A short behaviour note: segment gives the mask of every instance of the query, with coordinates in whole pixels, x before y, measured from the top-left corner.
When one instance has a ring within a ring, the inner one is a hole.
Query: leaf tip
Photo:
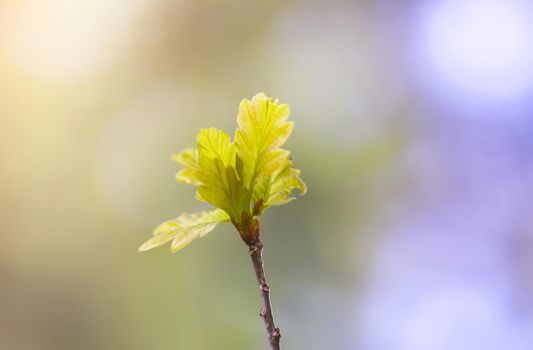
[[[138,248],[138,252],[144,252],[149,250],[153,248],[151,247],[147,244],[149,242],[146,242],[144,243]]]

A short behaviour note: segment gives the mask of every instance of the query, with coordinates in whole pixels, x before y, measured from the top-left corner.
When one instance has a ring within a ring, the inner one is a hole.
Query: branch
[[[270,298],[270,289],[267,283],[264,270],[262,254],[263,246],[262,240],[258,238],[252,242],[248,243],[249,251],[253,264],[261,296],[261,308],[260,315],[265,324],[265,325],[271,350],[280,350],[280,336],[281,338],[280,330],[275,325]]]

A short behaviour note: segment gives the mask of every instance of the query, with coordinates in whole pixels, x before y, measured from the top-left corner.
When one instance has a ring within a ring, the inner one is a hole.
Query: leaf
[[[172,240],[171,249],[173,253],[185,247],[193,240],[199,237],[202,237],[213,230],[217,225],[229,221],[229,216],[222,210],[216,209],[214,210],[191,214],[182,214],[177,219],[171,220],[165,222],[155,229],[154,236],[140,247],[138,251],[146,251],[162,245]]]
[[[300,170],[292,168],[292,164],[288,164],[285,169],[273,179],[270,189],[268,197],[265,202],[265,207],[282,205],[294,200],[292,193],[293,189],[298,189],[303,196],[307,191],[307,188],[304,182],[300,178]]]
[[[235,146],[231,141],[229,136],[224,131],[213,128],[206,129],[201,129],[197,136],[198,156],[198,162],[203,169],[207,165],[206,161],[216,159],[221,160],[225,166],[235,166],[235,160],[236,150]]]
[[[238,167],[239,173],[242,178],[243,185],[252,192],[252,204],[254,208],[254,213],[259,214],[271,205],[279,205],[284,204],[293,199],[291,194],[293,189],[298,188],[303,194],[305,190],[305,185],[299,177],[299,172],[292,168],[289,151],[280,148],[287,140],[293,130],[293,123],[287,120],[290,113],[288,105],[284,104],[279,104],[278,100],[273,101],[263,93],[259,93],[250,101],[245,99],[241,103],[237,119],[239,127],[235,135],[235,142],[237,146],[239,162],[243,165]]]
[[[236,157],[237,149],[234,143],[231,143],[230,137],[221,130],[211,128],[201,130],[197,137],[198,153],[198,162],[200,166],[200,170],[197,175],[201,183],[198,190],[199,196],[218,208],[222,209],[228,213],[230,217],[236,220],[240,219],[242,211],[249,211],[249,194],[239,181],[236,169]]]
[[[180,164],[184,167],[176,174],[176,180],[181,183],[190,184],[197,186],[203,185],[198,178],[198,173],[201,169],[198,160],[198,153],[196,149],[188,148],[178,154],[172,155],[172,159],[179,164]]]
[[[178,154],[173,154],[172,159],[177,163],[184,167],[177,173],[175,177],[176,181],[186,184],[190,184],[196,186],[201,186],[202,184],[198,177],[198,173],[200,172],[201,168],[198,162],[198,153],[197,149],[188,148]],[[206,201],[197,191],[195,197],[198,201]]]
[[[253,97],[252,101],[245,99],[241,102],[237,118],[238,126],[235,136],[235,142],[237,146],[239,154],[243,164],[242,173],[242,177],[243,185],[248,188],[253,188],[258,175],[262,171],[263,159],[266,153],[271,150],[282,146],[291,134],[293,127],[293,123],[286,121],[289,115],[289,107],[285,104],[279,105],[278,99],[274,102],[263,93],[260,93]]]

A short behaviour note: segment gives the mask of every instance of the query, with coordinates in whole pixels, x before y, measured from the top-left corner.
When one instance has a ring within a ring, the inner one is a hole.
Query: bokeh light
[[[435,84],[445,84],[471,97],[489,100],[508,100],[524,98],[533,83],[533,45],[531,44],[533,36],[533,8],[529,2],[520,0],[453,0],[428,3],[421,12],[420,37],[422,46],[421,50],[427,57],[427,63],[436,73]]]
[[[125,41],[136,18],[146,6],[146,1],[142,0],[132,2],[120,0],[101,1],[84,0],[76,1],[54,0],[44,0],[40,2],[22,2],[13,4],[13,8],[3,25],[8,34],[4,40],[3,47],[11,64],[17,66],[20,70],[34,79],[44,79],[59,82],[66,82],[85,78],[89,75],[99,73],[113,62],[118,52],[125,49]]]

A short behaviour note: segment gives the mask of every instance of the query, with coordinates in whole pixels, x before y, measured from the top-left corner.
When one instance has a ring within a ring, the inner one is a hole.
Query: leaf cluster
[[[285,204],[294,199],[292,192],[296,189],[303,195],[306,191],[306,186],[300,177],[300,170],[294,168],[289,151],[282,148],[293,130],[293,122],[287,120],[290,113],[288,104],[280,104],[278,100],[272,100],[263,93],[259,93],[250,100],[244,99],[240,104],[237,119],[238,126],[233,142],[228,134],[215,128],[201,129],[196,138],[197,147],[186,149],[180,153],[173,155],[173,160],[183,167],[176,175],[176,181],[197,187],[196,199],[212,204],[216,209],[199,213],[181,215],[175,219],[164,222],[154,232],[154,236],[139,248],[142,252],[172,241],[171,250],[175,252],[183,248],[196,238],[204,236],[221,223],[232,222],[240,233],[243,240],[249,244],[258,239],[258,217],[269,208]]]

